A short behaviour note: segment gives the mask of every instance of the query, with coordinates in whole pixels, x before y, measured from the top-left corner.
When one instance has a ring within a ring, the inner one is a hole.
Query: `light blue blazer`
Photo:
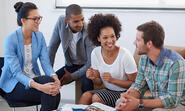
[[[11,92],[19,81],[21,83],[27,88],[29,88],[29,82],[31,79],[24,74],[24,61],[25,57],[24,50],[24,41],[23,37],[22,28],[18,28],[20,29],[16,30],[12,33],[5,39],[5,43],[4,45],[5,49],[5,53],[4,60],[5,61],[4,66],[2,69],[2,72],[0,80],[0,88],[1,88],[7,93]],[[32,53],[33,71],[34,73],[39,76],[41,75],[38,65],[37,61],[38,59],[39,58],[42,68],[46,75],[50,76],[55,73],[51,66],[50,62],[46,45],[45,40],[42,33],[40,32],[33,32],[32,35]]]

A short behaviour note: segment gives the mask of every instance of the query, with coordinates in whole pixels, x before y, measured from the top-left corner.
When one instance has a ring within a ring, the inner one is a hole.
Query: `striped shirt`
[[[140,92],[141,94],[145,92],[148,87],[154,98],[160,98],[162,101],[164,107],[166,108],[170,108],[175,107],[179,104],[184,104],[185,106],[185,62],[183,58],[175,52],[174,52],[171,50],[164,48],[162,48],[159,56],[156,63],[154,65],[151,61],[146,55],[143,55],[140,60],[139,65],[139,72],[135,82],[130,88],[130,89],[134,89]]]

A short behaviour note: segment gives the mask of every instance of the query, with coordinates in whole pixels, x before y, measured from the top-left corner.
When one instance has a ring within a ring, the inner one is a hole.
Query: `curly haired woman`
[[[116,41],[120,38],[121,24],[117,17],[111,14],[105,14],[107,15],[99,14],[95,14],[95,15],[91,17],[88,26],[88,35],[90,39],[97,47],[92,51],[91,58],[91,68],[88,69],[86,73],[87,78],[91,79],[94,83],[94,84],[99,85],[104,84],[105,88],[100,90],[94,90],[85,92],[80,99],[79,104],[90,104],[94,102],[98,102],[114,107],[115,105],[116,100],[120,98],[120,94],[128,89],[135,80],[135,78],[137,74],[137,68],[134,60],[133,57],[128,50],[122,47],[116,46]]]

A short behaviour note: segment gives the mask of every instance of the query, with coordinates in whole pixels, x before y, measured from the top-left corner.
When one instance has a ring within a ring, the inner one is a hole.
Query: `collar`
[[[158,66],[162,66],[164,63],[164,58],[166,57],[167,49],[163,47],[160,51],[160,53],[159,57],[158,57],[156,62],[155,65]],[[148,59],[148,62],[152,63],[150,59]]]
[[[24,40],[23,36],[22,27],[18,29],[17,32],[18,36],[17,34],[17,39],[18,39],[21,52],[23,56],[22,56],[24,60],[24,54],[25,56],[24,51]],[[37,41],[38,38],[35,32],[32,32],[32,40],[31,45],[32,43],[32,49],[37,49],[38,45],[38,39]],[[37,50],[32,50],[32,54],[33,60],[35,57],[35,51]]]
[[[65,27],[67,30],[67,28],[71,29],[70,28],[68,23],[67,22]]]
[[[83,32],[84,34],[86,25],[84,24],[82,31],[78,33],[78,37],[77,41],[83,37]],[[71,33],[72,34],[73,33],[71,29],[70,28],[69,24],[67,22],[65,27],[67,31],[68,29]],[[72,40],[72,35],[71,38]]]

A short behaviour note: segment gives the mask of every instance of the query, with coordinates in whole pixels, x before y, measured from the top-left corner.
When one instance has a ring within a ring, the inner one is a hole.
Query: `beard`
[[[147,47],[144,47],[140,48],[136,48],[137,53],[138,55],[142,55],[147,53],[148,49]]]

